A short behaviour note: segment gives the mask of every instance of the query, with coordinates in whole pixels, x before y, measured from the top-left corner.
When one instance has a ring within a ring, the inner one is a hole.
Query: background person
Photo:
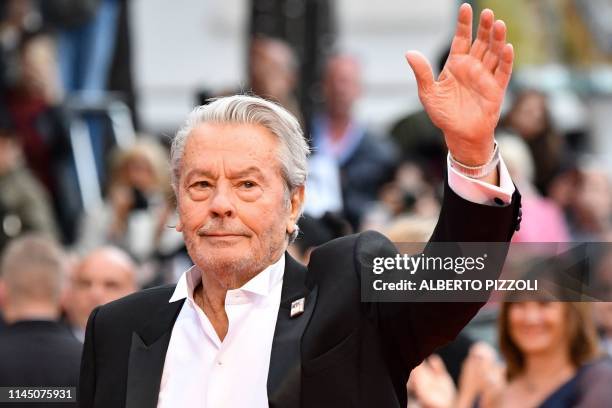
[[[46,190],[34,176],[25,163],[21,144],[17,137],[12,121],[7,112],[0,108],[0,252],[11,239],[28,232],[36,232],[43,233],[55,238],[59,235],[49,196]]]
[[[84,339],[85,329],[88,317],[94,308],[125,296],[136,291],[138,287],[137,282],[137,266],[124,251],[116,247],[106,246],[94,250],[86,256],[77,264],[72,272],[68,286],[63,300],[63,304],[69,326],[77,339],[82,342]]]
[[[111,167],[110,180],[107,190],[106,199],[101,207],[82,218],[77,246],[78,252],[85,253],[103,245],[110,244],[120,247],[140,262],[149,260],[156,255],[156,251],[169,252],[182,245],[181,235],[166,226],[176,223],[172,218],[174,212],[173,203],[167,198],[171,195],[170,184],[170,175],[167,167],[166,150],[158,142],[141,139],[127,150],[116,150]]]
[[[28,235],[12,241],[4,253],[0,267],[0,303],[7,326],[0,331],[0,386],[41,387],[76,387],[78,382],[82,346],[71,334],[69,330],[58,321],[60,316],[60,299],[67,272],[64,260],[65,255],[55,243],[44,237]],[[53,403],[59,407],[75,407],[74,403]],[[24,405],[16,402],[15,407]]]
[[[382,185],[393,178],[397,158],[390,142],[380,137],[375,136],[354,118],[354,108],[361,94],[361,82],[359,62],[349,55],[337,55],[329,58],[324,72],[322,88],[325,102],[323,111],[314,118],[312,129],[312,142],[315,153],[311,162],[315,166],[325,165],[319,157],[323,156],[333,163],[337,171],[337,176],[333,172],[326,177],[320,177],[322,183],[333,183],[341,189],[335,194],[341,196],[343,213],[354,229],[358,230],[365,211],[376,201],[378,192]],[[313,166],[311,171],[314,175],[321,171]],[[329,179],[335,176],[339,178],[339,183]]]
[[[539,407],[572,407],[577,406],[592,407],[605,405],[612,397],[609,385],[612,380],[612,366],[609,360],[598,360],[601,356],[590,303],[548,301],[531,301],[506,302],[502,304],[499,320],[500,349],[505,363],[505,382],[502,376],[490,377],[496,373],[502,372],[495,362],[482,365],[475,356],[468,357],[463,369],[470,372],[475,364],[482,370],[471,376],[471,381],[464,381],[464,389],[459,393],[472,392],[471,398],[462,397],[466,407],[471,406],[480,394],[478,405],[482,407],[530,406]],[[477,382],[479,386],[473,388],[473,382]]]

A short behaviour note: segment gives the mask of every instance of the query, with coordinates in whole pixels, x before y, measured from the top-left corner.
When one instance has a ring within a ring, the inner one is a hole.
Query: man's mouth
[[[242,234],[230,233],[220,232],[217,232],[213,233],[203,233],[199,234],[200,236],[214,238],[223,238],[238,237],[242,237],[246,235]]]

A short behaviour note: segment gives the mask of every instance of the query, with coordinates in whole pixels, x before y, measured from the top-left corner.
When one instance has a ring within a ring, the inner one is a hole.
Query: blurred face
[[[126,264],[120,260],[115,259],[112,254],[98,252],[87,257],[74,271],[65,301],[65,308],[72,323],[85,329],[88,317],[94,308],[127,295],[135,291],[134,271]]]
[[[360,95],[361,90],[359,66],[355,60],[349,57],[336,57],[331,59],[328,63],[324,79],[323,87],[327,110],[332,115],[348,115]]]
[[[156,180],[155,173],[150,163],[147,158],[140,155],[134,155],[126,164],[126,168],[125,168],[127,180],[130,185],[145,192],[152,190],[156,187]]]
[[[290,50],[282,45],[273,41],[259,40],[255,40],[251,48],[249,68],[250,82],[254,92],[262,97],[273,98],[281,102],[285,101],[291,94],[295,86],[295,73],[291,63],[291,59]]]
[[[585,171],[582,175],[581,182],[577,191],[574,197],[574,208],[576,212],[576,217],[586,228],[601,229],[607,229],[612,209],[612,190],[610,186],[610,182],[606,173],[598,171]]]
[[[518,106],[516,107],[512,116],[512,126],[521,136],[528,140],[537,136],[545,130],[546,122],[546,101],[543,96],[536,94],[530,94],[524,97]]]
[[[514,303],[509,307],[508,316],[510,336],[521,351],[527,355],[546,353],[559,347],[566,349],[567,339],[566,326],[565,322],[567,318],[566,307],[560,302],[543,302],[528,301]]]
[[[55,68],[57,64],[56,65],[55,47],[52,39],[45,36],[40,36],[30,41],[23,51],[21,57],[21,84],[32,93],[46,93],[58,87],[58,74]]]
[[[177,189],[178,209],[180,221],[177,230],[182,231],[190,257],[204,274],[213,278],[223,287],[236,288],[279,258],[287,245],[286,233],[293,232],[303,197],[303,188],[297,189],[288,200],[278,155],[278,142],[276,137],[262,126],[229,124],[223,125],[206,123],[194,129],[186,141]]]
[[[34,8],[31,0],[9,0],[6,5],[7,9],[6,22],[12,25],[18,26],[22,26],[25,22],[25,20],[29,13],[33,12]]]

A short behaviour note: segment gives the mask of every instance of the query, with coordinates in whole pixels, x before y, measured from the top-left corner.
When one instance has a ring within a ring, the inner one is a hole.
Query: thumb
[[[433,354],[428,358],[428,362],[433,372],[438,375],[442,375],[447,373],[447,371],[445,365],[443,361],[438,355],[434,354]]]
[[[414,73],[417,83],[420,92],[428,92],[431,87],[433,86],[434,80],[433,72],[431,66],[423,54],[417,51],[408,51],[405,56]]]

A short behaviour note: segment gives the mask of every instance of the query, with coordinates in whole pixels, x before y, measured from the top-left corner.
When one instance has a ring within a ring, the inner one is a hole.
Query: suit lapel
[[[178,301],[164,304],[157,313],[152,313],[151,320],[140,330],[133,332],[129,357],[127,385],[126,408],[156,408],[163,368],[173,326],[185,299]]]
[[[301,341],[302,335],[309,321],[315,306],[317,294],[317,288],[309,289],[313,286],[306,282],[307,269],[286,253],[286,260],[280,305],[273,340],[267,384],[269,405],[271,408],[300,407],[301,369]],[[305,299],[304,312],[291,318],[291,307],[293,302],[301,298]]]

